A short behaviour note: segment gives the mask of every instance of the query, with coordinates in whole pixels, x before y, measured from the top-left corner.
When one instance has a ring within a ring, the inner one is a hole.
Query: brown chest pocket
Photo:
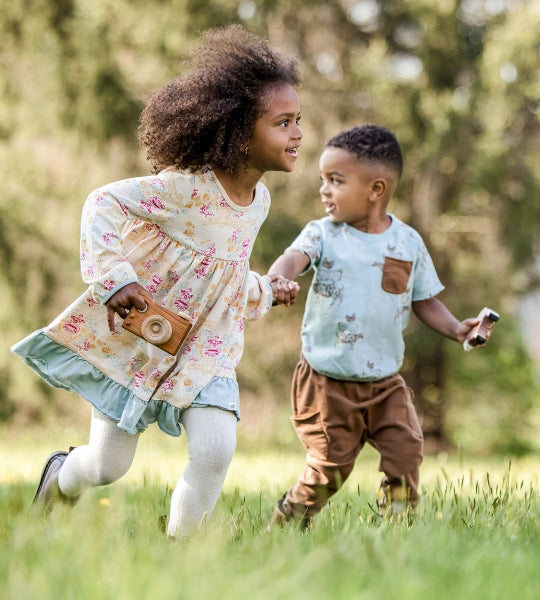
[[[384,262],[382,280],[382,287],[386,292],[394,294],[401,294],[406,292],[410,274],[412,269],[413,261],[406,261],[385,256]]]

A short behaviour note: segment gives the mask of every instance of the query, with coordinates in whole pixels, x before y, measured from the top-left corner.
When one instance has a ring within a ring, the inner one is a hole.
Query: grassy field
[[[171,490],[185,463],[185,440],[175,440],[151,430],[142,437],[135,463],[124,481],[89,492],[72,511],[61,507],[47,520],[28,508],[43,461],[50,451],[59,448],[57,439],[83,443],[84,432],[52,431],[20,433],[5,431],[0,438],[0,598],[13,600],[106,599],[219,599],[228,600],[331,599],[345,600],[470,599],[540,598],[539,458],[482,461],[464,457],[440,456],[426,459],[422,469],[422,502],[412,520],[380,519],[372,509],[379,478],[377,454],[369,449],[362,454],[349,481],[318,518],[308,534],[292,529],[265,531],[275,501],[294,480],[304,461],[300,447],[286,451],[240,442],[221,498],[209,526],[196,537],[184,543],[170,541],[159,532],[157,517],[167,512]]]

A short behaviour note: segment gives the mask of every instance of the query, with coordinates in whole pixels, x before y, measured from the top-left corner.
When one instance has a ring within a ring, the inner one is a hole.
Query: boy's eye
[[[322,176],[320,177],[321,183],[322,184],[328,182],[333,185],[336,186],[340,185],[341,181],[338,179],[334,177],[330,177],[328,180]]]

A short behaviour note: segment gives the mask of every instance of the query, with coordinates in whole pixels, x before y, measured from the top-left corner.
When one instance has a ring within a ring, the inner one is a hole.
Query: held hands
[[[298,283],[276,274],[269,274],[262,276],[269,281],[272,288],[273,296],[273,306],[280,304],[284,304],[287,306],[291,306],[295,301],[300,287]]]
[[[107,311],[107,317],[109,329],[111,333],[115,332],[114,316],[117,314],[123,319],[125,318],[133,306],[140,310],[144,310],[146,305],[144,298],[150,296],[147,290],[137,283],[130,283],[116,292],[106,303]]]

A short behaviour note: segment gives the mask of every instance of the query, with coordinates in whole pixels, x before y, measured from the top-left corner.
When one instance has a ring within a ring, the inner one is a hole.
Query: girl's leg
[[[184,412],[181,419],[187,436],[188,444],[188,464],[177,484],[172,496],[170,514],[167,531],[167,535],[171,537],[189,536],[203,521],[209,518],[214,509],[221,491],[229,465],[233,457],[236,445],[236,429],[237,419],[234,413],[214,407],[192,407]]]
[[[117,426],[116,422],[110,419],[94,408],[92,412],[92,417],[88,445],[75,448],[68,454],[58,476],[58,485],[62,494],[68,497],[77,497],[87,488],[111,483],[117,480],[127,472],[133,461],[138,440],[139,434],[128,434]]]

